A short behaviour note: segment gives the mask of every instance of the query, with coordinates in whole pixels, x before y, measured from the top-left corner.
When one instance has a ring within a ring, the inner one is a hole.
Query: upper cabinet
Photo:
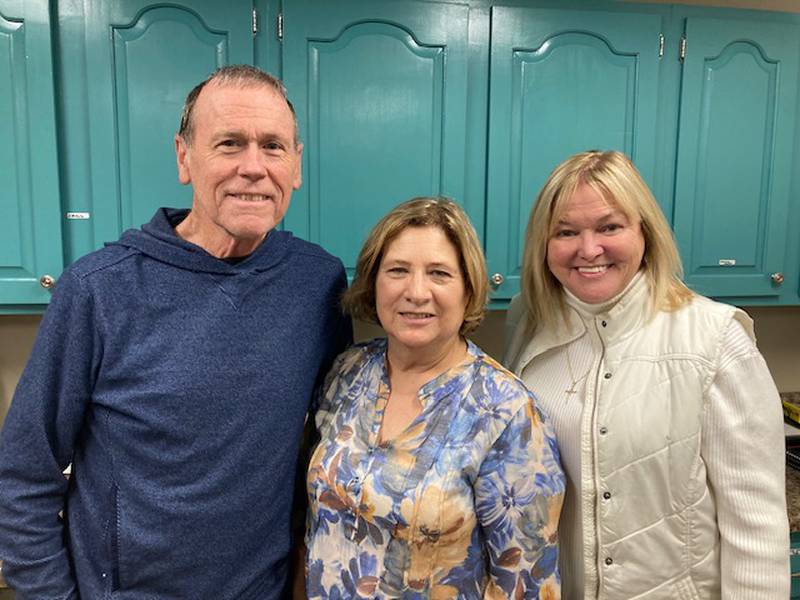
[[[530,209],[551,170],[571,154],[590,149],[616,149],[630,155],[650,185],[655,179],[660,80],[665,31],[662,15],[649,9],[623,5],[613,11],[496,7],[492,9],[487,213],[486,250],[489,271],[495,291],[494,299],[509,298],[519,291],[524,236]]]
[[[798,172],[798,159],[793,155],[798,116],[798,60],[800,56],[800,28],[795,24],[696,17],[686,19],[686,52],[682,76],[676,183],[674,228],[684,262],[687,284],[701,294],[723,297],[773,298],[796,296],[798,264],[791,237],[798,238],[797,227],[790,224],[792,176]]]
[[[393,205],[417,195],[446,195],[464,206],[485,246],[495,307],[502,307],[519,289],[525,227],[534,201],[550,170],[573,153],[590,149],[617,149],[631,155],[674,228],[690,286],[700,293],[742,304],[800,304],[800,196],[800,15],[657,4],[542,0],[421,0],[128,0],[84,1],[0,0],[0,164],[4,165],[0,203],[0,304],[5,312],[46,304],[50,295],[39,279],[60,276],[61,267],[148,220],[158,206],[190,207],[191,189],[178,184],[173,141],[186,93],[219,66],[236,63],[256,64],[283,78],[296,111],[303,144],[303,185],[294,195],[282,226],[340,256],[351,275],[366,233]]]
[[[0,145],[0,161],[2,176],[0,192],[0,303],[11,307],[6,310],[25,310],[24,305],[46,304],[49,300],[51,282],[59,275],[63,266],[60,220],[59,176],[57,158],[52,55],[50,40],[50,23],[47,3],[21,0],[0,0]]]
[[[352,276],[360,247],[370,229],[393,205],[415,196],[444,194],[462,202],[465,196],[467,113],[467,65],[469,10],[466,5],[423,2],[345,0],[334,2],[315,0],[294,0],[284,3],[283,77],[297,112],[304,147],[303,187],[294,193],[284,226],[295,234],[320,244],[341,259]],[[482,217],[483,205],[472,216]]]
[[[146,223],[159,206],[189,207],[192,192],[178,183],[173,138],[178,129],[181,109],[188,91],[221,65],[254,62],[251,1],[184,0],[167,4],[150,0],[129,0],[91,3],[59,3],[59,33],[62,76],[65,149],[62,159],[64,170],[69,173],[66,198],[67,211],[85,218],[67,221],[71,257],[75,258],[109,241],[117,239],[123,230]]]

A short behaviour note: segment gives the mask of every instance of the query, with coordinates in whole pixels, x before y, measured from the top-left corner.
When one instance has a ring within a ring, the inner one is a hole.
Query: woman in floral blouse
[[[381,323],[388,337],[352,347],[338,358],[325,383],[315,419],[321,439],[311,460],[308,476],[309,511],[306,590],[309,598],[559,598],[557,527],[565,485],[553,432],[536,406],[534,397],[516,378],[464,337],[481,322],[487,295],[486,267],[475,232],[461,208],[446,199],[418,198],[399,205],[375,226],[358,257],[355,279],[343,302],[352,316]]]

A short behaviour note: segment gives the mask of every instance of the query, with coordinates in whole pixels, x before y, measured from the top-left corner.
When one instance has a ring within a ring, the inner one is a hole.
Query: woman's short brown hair
[[[380,324],[377,315],[375,290],[377,275],[383,255],[390,244],[401,232],[410,227],[436,227],[442,230],[457,251],[465,287],[466,303],[464,320],[460,329],[461,335],[465,335],[477,328],[483,318],[488,296],[488,286],[486,266],[478,237],[469,219],[459,205],[445,197],[417,197],[398,205],[380,220],[370,232],[358,256],[354,280],[342,299],[343,308],[354,318]]]

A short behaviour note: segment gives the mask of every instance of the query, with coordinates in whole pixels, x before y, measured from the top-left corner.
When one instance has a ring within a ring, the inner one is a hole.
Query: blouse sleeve
[[[733,320],[723,336],[717,372],[709,388],[703,427],[702,455],[707,467],[709,482],[716,498],[721,549],[721,572],[722,598],[774,599],[788,597],[790,584],[788,558],[789,537],[785,495],[785,473],[784,436],[779,396],[766,364],[752,340],[740,323]]]
[[[530,400],[519,409],[494,443],[482,464],[474,487],[476,511],[482,529],[486,552],[489,558],[489,581],[484,598],[540,597],[540,591],[552,592],[552,596],[542,593],[541,597],[559,597],[560,588],[557,531],[565,485],[554,434],[549,425]]]

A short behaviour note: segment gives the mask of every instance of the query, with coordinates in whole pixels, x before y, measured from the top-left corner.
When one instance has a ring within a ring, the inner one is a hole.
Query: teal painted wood
[[[466,137],[468,12],[467,6],[413,2],[296,0],[284,4],[283,77],[297,110],[304,150],[304,185],[293,197],[284,226],[300,236],[318,243],[342,259],[351,276],[359,249],[370,228],[394,205],[413,196],[442,194],[463,202],[465,191],[465,141]]]
[[[559,163],[574,153],[590,149],[618,149],[631,156],[647,181],[652,185],[656,169],[660,69],[659,36],[665,28],[661,13],[639,13],[627,8],[610,11],[559,10],[507,7],[492,8],[491,73],[486,248],[489,271],[503,276],[504,282],[495,289],[494,300],[509,298],[518,292],[526,225],[531,207],[548,174]]]
[[[61,6],[60,77],[65,93],[63,102],[64,128],[76,136],[68,138],[62,152],[63,168],[70,175],[68,199],[69,210],[90,212],[91,220],[66,222],[72,260],[118,237],[122,230],[146,223],[158,206],[190,206],[191,190],[178,184],[173,137],[179,126],[180,111],[187,92],[220,65],[254,62],[251,1],[188,0],[166,4],[149,0],[118,0],[111,2],[92,3],[90,7]]]
[[[51,293],[40,285],[40,277],[47,274],[57,279],[63,267],[61,241],[58,168],[56,154],[56,135],[50,25],[47,3],[22,0],[0,0],[0,153],[3,176],[0,191],[0,286],[0,305],[48,303]]]
[[[679,142],[677,163],[674,229],[684,262],[687,283],[701,294],[717,297],[777,297],[794,292],[771,281],[774,272],[791,278],[798,264],[786,252],[791,197],[790,190],[794,160],[793,149],[798,101],[798,59],[800,55],[800,29],[797,24],[694,17],[686,21],[687,51],[683,72]],[[790,234],[797,235],[796,226]]]

